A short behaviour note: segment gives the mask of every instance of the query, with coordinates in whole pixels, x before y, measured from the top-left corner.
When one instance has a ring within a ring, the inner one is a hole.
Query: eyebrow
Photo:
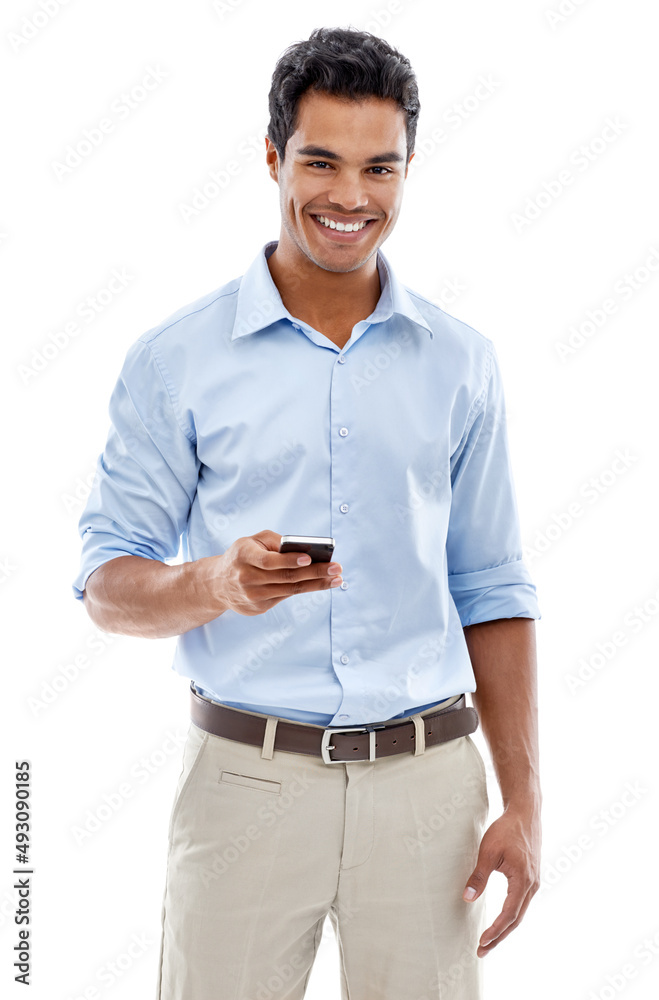
[[[344,162],[344,158],[337,154],[320,146],[312,145],[307,145],[296,150],[297,154],[304,156],[316,156],[325,159],[340,162]],[[384,162],[404,162],[404,157],[396,151],[389,151],[363,160],[365,164],[374,164]]]

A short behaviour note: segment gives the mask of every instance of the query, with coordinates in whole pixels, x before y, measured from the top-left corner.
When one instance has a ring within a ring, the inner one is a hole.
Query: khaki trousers
[[[465,883],[475,864],[489,806],[483,758],[469,735],[425,749],[422,717],[436,710],[436,705],[415,716],[415,750],[372,761],[326,764],[318,757],[273,749],[275,720],[268,725],[262,748],[210,735],[191,723],[170,819],[157,1000],[302,1000],[328,914],[335,932],[340,956],[342,1000],[482,1000],[482,964],[475,954],[484,926],[486,892],[473,903],[462,900]],[[437,703],[444,708],[459,696]]]

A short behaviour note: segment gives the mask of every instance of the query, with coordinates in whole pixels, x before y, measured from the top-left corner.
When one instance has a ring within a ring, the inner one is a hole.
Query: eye
[[[392,173],[391,169],[381,166],[375,166],[369,169],[383,171],[386,173]],[[316,166],[321,165],[326,166],[330,165],[325,161],[314,161],[306,165],[312,166]],[[378,176],[383,176],[383,174],[378,174]]]

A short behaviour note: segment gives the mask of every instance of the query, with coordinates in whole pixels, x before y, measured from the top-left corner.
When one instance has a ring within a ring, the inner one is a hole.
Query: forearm
[[[158,561],[131,555],[126,555],[112,559],[98,567],[88,578],[83,597],[88,614],[96,626],[106,632],[149,638],[169,637],[181,634],[206,623],[222,614],[226,608],[210,584],[214,577],[210,563],[221,557],[210,557],[172,566]]]
[[[465,627],[464,632],[477,686],[472,696],[493,761],[501,791],[504,807],[539,810],[541,803],[539,763],[537,695],[537,669],[534,620],[527,618],[509,618],[480,623]]]

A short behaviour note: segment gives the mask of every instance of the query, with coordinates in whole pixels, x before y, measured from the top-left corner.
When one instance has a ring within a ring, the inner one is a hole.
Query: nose
[[[368,198],[364,188],[364,183],[360,175],[350,175],[345,173],[340,177],[336,177],[326,192],[330,203],[337,206],[342,206],[346,213],[353,212],[357,209],[367,212],[366,206]]]

